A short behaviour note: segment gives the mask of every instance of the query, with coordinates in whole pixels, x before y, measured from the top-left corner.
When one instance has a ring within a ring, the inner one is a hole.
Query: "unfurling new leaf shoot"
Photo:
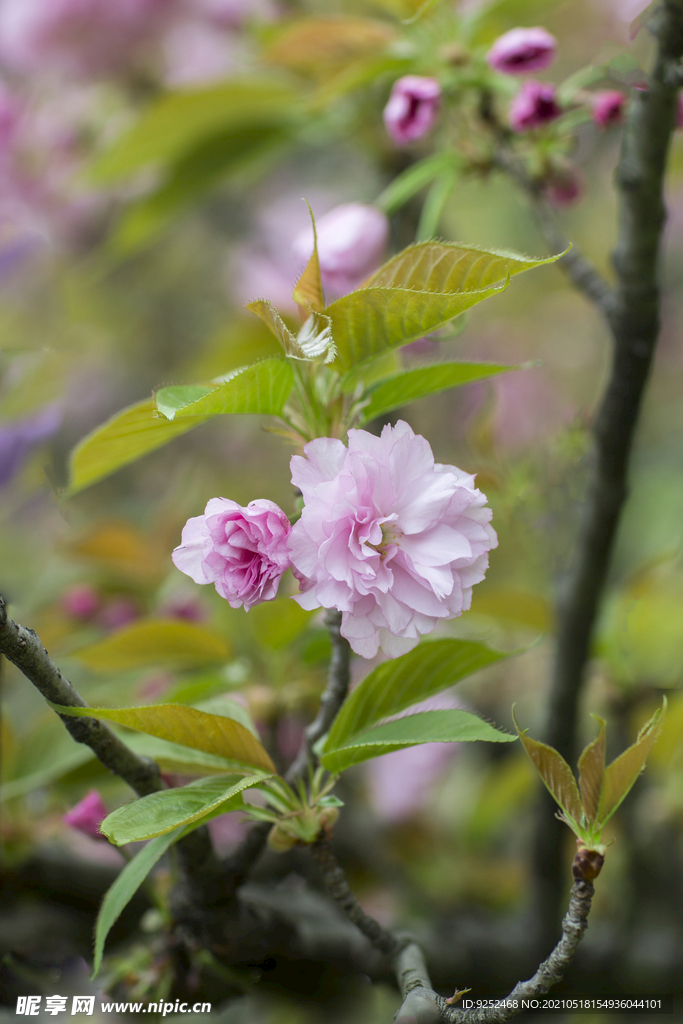
[[[605,768],[605,722],[595,715],[599,728],[598,736],[583,750],[578,762],[579,778],[578,787],[569,765],[555,749],[530,737],[520,729],[513,711],[513,721],[526,751],[551,794],[561,808],[560,816],[576,835],[581,848],[603,854],[605,848],[601,842],[604,826],[628,794],[645,765],[648,755],[659,733],[666,706],[665,702],[642,727],[635,742],[609,765]]]

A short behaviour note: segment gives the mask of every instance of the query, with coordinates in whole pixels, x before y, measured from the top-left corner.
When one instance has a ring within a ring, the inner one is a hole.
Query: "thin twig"
[[[384,928],[372,917],[364,912],[358,903],[336,858],[327,839],[320,838],[310,847],[312,854],[322,874],[327,890],[343,910],[346,915],[381,953],[391,957],[395,957],[405,943]]]
[[[657,56],[647,91],[634,91],[626,126],[616,176],[619,198],[619,233],[614,259],[617,281],[615,304],[609,316],[614,343],[610,378],[595,420],[595,452],[592,475],[574,560],[559,603],[557,644],[545,739],[568,760],[574,760],[577,744],[577,710],[599,602],[604,590],[621,513],[627,497],[627,475],[634,434],[660,328],[659,272],[663,229],[666,215],[663,192],[667,157],[676,115],[680,62],[683,51],[683,0],[664,0],[651,24],[657,40]],[[538,884],[537,902],[545,917],[545,932],[557,916],[561,866],[560,824],[548,829],[546,802],[539,810],[534,871]]]

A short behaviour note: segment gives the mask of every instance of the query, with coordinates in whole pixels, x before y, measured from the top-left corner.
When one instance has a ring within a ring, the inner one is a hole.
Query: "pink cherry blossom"
[[[602,90],[593,94],[591,98],[593,122],[602,128],[617,124],[623,121],[624,109],[626,102],[626,94],[616,90]]]
[[[214,583],[217,592],[234,608],[244,606],[246,610],[261,602],[275,598],[281,577],[290,565],[287,543],[290,527],[289,521],[283,511],[274,503],[266,499],[257,499],[244,508],[231,500],[220,497],[209,500],[203,515],[189,519],[182,533],[182,544],[174,550],[172,558],[176,567],[200,584]]]
[[[336,298],[353,290],[380,264],[388,243],[389,227],[387,216],[376,207],[359,203],[348,203],[335,207],[316,221],[317,244],[322,282],[327,298]],[[298,234],[294,242],[294,251],[303,263],[310,257],[313,247],[313,229],[309,226]]]
[[[410,75],[403,77],[395,82],[388,102],[384,110],[383,117],[387,132],[397,145],[402,146],[421,138],[429,132],[433,126],[439,110],[441,95],[441,88],[438,81],[433,78]]]
[[[109,812],[97,790],[90,790],[82,800],[63,816],[62,821],[71,827],[94,838],[107,841],[100,831],[100,825]]]
[[[81,583],[70,587],[64,594],[62,598],[62,606],[66,614],[76,619],[87,619],[96,613],[100,606],[100,595],[94,587],[86,583]]]
[[[487,63],[494,69],[500,72],[510,74],[520,74],[543,69],[551,64],[556,54],[556,39],[542,27],[532,27],[530,28],[515,28],[501,36],[496,40],[486,56]]]
[[[552,84],[539,82],[535,80],[528,80],[523,83],[519,91],[512,100],[509,112],[509,120],[511,128],[516,132],[522,132],[539,127],[559,117],[562,111],[557,102],[555,88]]]
[[[304,447],[305,457],[292,457],[292,483],[301,489],[304,501],[303,515],[292,529],[289,542],[293,569],[302,590],[295,598],[304,609],[334,608],[342,612],[341,631],[355,652],[370,659],[380,648],[392,658],[411,650],[422,635],[431,632],[439,619],[451,619],[470,607],[473,585],[484,578],[489,550],[498,544],[484,496],[474,485],[474,477],[452,466],[436,464],[429,443],[402,420],[395,427],[386,426],[379,437],[362,430],[350,430],[348,448],[339,440],[319,437]]]

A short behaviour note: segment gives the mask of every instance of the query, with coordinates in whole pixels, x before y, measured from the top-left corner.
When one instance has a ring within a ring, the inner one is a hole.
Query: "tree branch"
[[[4,600],[0,596],[0,652],[26,676],[47,700],[55,704],[76,707],[88,706],[50,658],[36,633],[16,623],[8,616]],[[89,746],[103,765],[126,782],[138,796],[145,796],[165,788],[157,765],[150,759],[136,755],[107,725],[94,718],[77,718],[59,715],[62,723],[75,741]],[[205,829],[198,829],[177,843],[185,870],[202,867],[213,856],[208,833]]]
[[[608,313],[614,343],[610,378],[594,423],[595,449],[592,477],[576,549],[576,556],[559,600],[558,633],[545,740],[569,760],[574,760],[577,744],[577,708],[599,602],[604,589],[620,517],[627,495],[627,473],[636,425],[660,327],[659,273],[662,235],[666,215],[663,192],[667,155],[675,123],[680,61],[683,54],[683,0],[663,0],[652,25],[657,42],[657,55],[647,91],[634,91],[616,175],[619,198],[619,229],[614,264],[618,279],[614,307]],[[557,914],[561,864],[560,824],[547,828],[547,799],[539,810],[534,871],[539,884],[537,902],[544,909],[546,932]]]

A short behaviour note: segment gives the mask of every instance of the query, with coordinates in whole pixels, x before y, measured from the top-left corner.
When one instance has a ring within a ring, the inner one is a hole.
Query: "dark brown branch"
[[[320,839],[309,847],[323,877],[327,890],[343,910],[346,915],[381,953],[391,957],[396,956],[404,943],[385,929],[373,918],[362,910],[350,888],[345,876],[332,851],[329,841],[325,839]]]
[[[660,328],[659,274],[662,234],[666,215],[663,192],[667,155],[675,123],[680,61],[683,54],[683,0],[664,0],[651,26],[657,39],[657,56],[647,91],[635,91],[625,129],[616,178],[619,197],[619,234],[614,256],[617,284],[614,308],[608,313],[614,342],[610,379],[595,420],[595,454],[591,481],[574,562],[560,598],[556,655],[550,695],[546,741],[572,762],[577,748],[577,708],[599,602],[604,589],[621,512],[627,497],[627,475],[634,434]],[[556,913],[561,868],[559,826],[548,829],[545,809],[537,831],[535,874],[540,884],[538,904],[546,909],[546,931]]]
[[[0,596],[0,652],[25,675],[48,701],[64,706],[81,707],[88,706],[50,658],[36,633],[16,623],[8,616],[4,600]],[[165,788],[155,761],[137,755],[105,724],[94,718],[77,718],[63,715],[59,717],[67,730],[75,741],[87,745],[105,767],[125,781],[141,797]],[[178,845],[184,867],[203,865],[212,856],[208,832],[198,830],[184,838]]]

